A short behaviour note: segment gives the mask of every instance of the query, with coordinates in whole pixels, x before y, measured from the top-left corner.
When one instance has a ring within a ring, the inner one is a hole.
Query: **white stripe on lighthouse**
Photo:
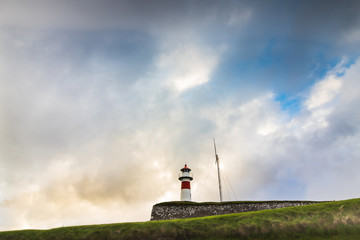
[[[181,201],[191,201],[191,190],[189,189],[181,189]]]

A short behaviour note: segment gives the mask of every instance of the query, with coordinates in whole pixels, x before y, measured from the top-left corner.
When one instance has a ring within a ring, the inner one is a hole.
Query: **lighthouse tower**
[[[180,201],[191,201],[191,196],[190,181],[194,180],[193,179],[191,172],[191,169],[187,167],[186,163],[185,166],[185,167],[180,170],[181,172],[179,175],[179,179],[181,182],[181,197]]]

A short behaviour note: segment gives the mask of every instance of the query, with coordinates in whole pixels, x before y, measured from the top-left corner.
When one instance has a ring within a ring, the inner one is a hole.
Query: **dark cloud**
[[[220,3],[215,1],[210,2],[172,1],[157,1],[153,2],[143,1],[115,1],[111,0],[101,1],[64,1],[60,2],[56,1],[46,1],[37,0],[24,3],[19,1],[2,1],[1,21],[3,25],[14,27],[47,28],[84,29],[84,30],[105,29],[132,28],[145,28],[149,27],[156,28],[160,28],[166,26],[181,26],[181,24],[188,24],[206,21],[213,14],[217,15],[217,7],[222,8]]]
[[[241,30],[240,26],[244,23],[248,23],[242,35],[245,39],[257,39],[287,37],[291,39],[327,42],[339,37],[350,30],[359,26],[359,12],[360,4],[356,1],[302,1],[296,4],[286,1],[179,1],[164,1],[160,0],[151,2],[139,0],[133,1],[115,1],[111,0],[101,1],[50,1],[35,0],[26,2],[16,1],[2,1],[2,7],[1,22],[3,26],[31,27],[36,28],[46,26],[51,29],[59,27],[72,29],[82,28],[86,30],[105,29],[133,28],[140,27],[162,28],[166,26],[168,30],[175,27],[183,31],[182,24],[187,28],[203,28],[198,30],[203,31],[207,29],[222,32],[226,24],[234,32]]]
[[[195,33],[196,38],[200,38],[206,44],[212,47],[224,45],[229,49],[223,56],[219,69],[214,76],[215,80],[223,82],[219,87],[226,87],[235,83],[243,86],[262,85],[266,88],[273,87],[273,82],[277,82],[275,91],[293,94],[304,89],[307,85],[322,76],[323,72],[318,69],[332,68],[343,54],[355,59],[360,51],[358,45],[359,13],[360,7],[358,1],[302,1],[296,4],[286,1],[227,1],[223,2],[213,1],[208,2],[198,1],[158,1],[154,2],[142,1],[79,1],[75,2],[35,1],[26,4],[13,1],[4,2],[3,26],[12,26],[38,28],[85,30],[99,30],[110,29],[115,31],[123,29],[134,29],[138,31],[149,32],[159,38],[173,36],[176,41],[182,41]],[[287,68],[283,69],[283,64],[288,64]],[[47,12],[42,15],[38,12]],[[139,56],[134,53],[130,56]],[[138,47],[143,44],[139,42]]]

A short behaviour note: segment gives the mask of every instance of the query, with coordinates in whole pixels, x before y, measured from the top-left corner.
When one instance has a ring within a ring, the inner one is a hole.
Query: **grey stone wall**
[[[319,203],[314,201],[265,201],[261,202],[233,202],[211,203],[180,202],[169,202],[161,203],[154,205],[152,211],[151,216],[151,220],[165,220],[185,218],[201,217],[205,216],[220,215],[226,214],[247,212],[288,207],[300,206],[312,204]]]

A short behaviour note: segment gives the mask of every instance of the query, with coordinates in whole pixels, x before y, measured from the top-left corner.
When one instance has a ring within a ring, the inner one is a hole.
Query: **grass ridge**
[[[3,240],[46,240],[50,239],[59,240],[78,239],[99,240],[105,239],[109,240],[130,239],[142,239],[146,240],[159,239],[172,239],[176,240],[199,239],[275,239],[279,240],[286,239],[360,239],[360,199],[350,199],[350,200],[327,202],[304,206],[240,213],[185,219],[152,221],[146,222],[79,226],[58,228],[47,230],[27,230],[0,232],[0,239]]]

